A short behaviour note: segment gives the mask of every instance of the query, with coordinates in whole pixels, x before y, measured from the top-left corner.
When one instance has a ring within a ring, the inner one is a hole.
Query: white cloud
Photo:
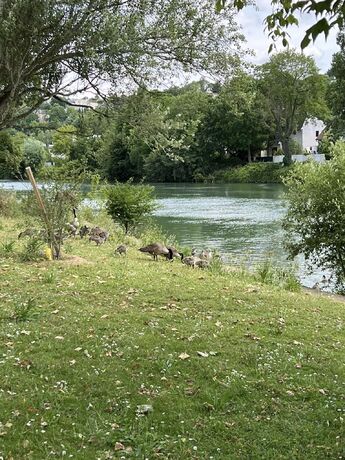
[[[268,49],[270,43],[264,22],[265,18],[272,10],[270,0],[260,0],[260,7],[247,7],[240,12],[238,16],[238,22],[241,26],[244,34],[247,40],[247,46],[255,52],[255,56],[250,57],[249,61],[256,64],[261,64],[269,59]],[[327,40],[322,36],[319,36],[315,42],[310,44],[304,51],[306,55],[314,57],[317,65],[324,74],[330,67],[333,54],[338,51],[336,40],[337,30],[333,29],[330,33]],[[300,43],[304,36],[305,31],[314,23],[315,17],[312,15],[303,14],[298,17],[299,21],[299,26],[293,26],[288,29],[290,36],[290,46],[299,50]],[[284,48],[281,46],[277,46],[278,51]]]

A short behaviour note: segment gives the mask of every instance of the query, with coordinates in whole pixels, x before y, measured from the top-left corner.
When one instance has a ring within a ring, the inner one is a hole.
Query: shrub
[[[267,163],[251,163],[244,166],[234,168],[224,171],[218,171],[215,175],[217,181],[222,181],[230,183],[282,183],[284,176],[285,178],[294,166],[284,166],[279,164]]]
[[[33,237],[28,239],[19,255],[20,260],[24,262],[36,261],[42,259],[42,253],[44,242],[41,238]]]
[[[255,274],[259,281],[263,283],[280,287],[287,290],[296,292],[300,290],[301,286],[299,281],[296,275],[294,267],[290,265],[285,267],[274,265],[270,259],[266,259],[260,264],[256,267]]]
[[[30,318],[32,314],[32,310],[35,308],[36,304],[35,300],[33,298],[29,298],[26,302],[19,303],[15,305],[14,310],[11,316],[11,319],[17,322],[21,322],[28,321]]]
[[[344,252],[345,244],[345,142],[337,141],[332,150],[333,158],[324,164],[313,162],[306,164],[300,164],[295,167],[285,181],[288,188],[287,198],[288,202],[288,211],[282,224],[287,232],[286,239],[286,246],[292,258],[301,253],[311,265],[315,265],[324,269],[330,269],[336,277],[338,288],[343,289],[345,285],[345,256]]]
[[[1,243],[0,250],[0,254],[7,257],[13,255],[14,253],[15,242],[13,241],[9,242]]]
[[[130,182],[121,184],[119,183],[106,189],[106,209],[108,213],[116,223],[118,223],[123,227],[126,234],[131,230],[132,230],[156,209],[155,199],[153,195],[154,187],[147,185],[134,185]]]

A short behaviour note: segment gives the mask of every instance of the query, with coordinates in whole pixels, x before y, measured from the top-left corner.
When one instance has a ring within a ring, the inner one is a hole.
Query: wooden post
[[[46,224],[47,231],[49,236],[49,241],[52,253],[54,256],[54,234],[51,227],[46,209],[37,185],[36,181],[32,172],[31,167],[26,167],[25,169],[29,179],[34,191],[36,198],[41,209],[44,220]]]
[[[40,193],[36,182],[32,172],[31,167],[26,167],[25,169],[34,191],[37,200],[40,208],[41,208],[44,219],[46,223],[47,228],[49,231],[50,224],[49,226],[49,221],[47,213]]]

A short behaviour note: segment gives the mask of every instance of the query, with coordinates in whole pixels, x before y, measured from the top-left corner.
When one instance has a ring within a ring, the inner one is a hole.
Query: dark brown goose
[[[160,243],[153,243],[139,249],[139,251],[143,252],[144,253],[148,253],[152,255],[154,259],[154,260],[158,260],[158,256],[163,256],[171,260],[173,257],[173,251]]]

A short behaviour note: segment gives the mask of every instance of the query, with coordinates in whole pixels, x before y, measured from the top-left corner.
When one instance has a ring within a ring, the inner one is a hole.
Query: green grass
[[[14,253],[0,256],[0,457],[16,460],[62,458],[87,459],[133,458],[146,459],[320,459],[345,457],[344,304],[331,299],[290,292],[264,284],[243,273],[193,270],[177,262],[154,261],[137,251],[135,238],[129,238],[132,244],[126,257],[113,257],[114,248],[123,241],[116,238],[99,247],[93,246],[86,240],[70,239],[70,251],[88,261],[77,265],[74,261],[22,263]],[[19,224],[10,219],[1,228],[0,239]],[[137,405],[152,404],[153,411],[145,415],[138,413]],[[34,306],[17,321],[18,305],[25,307]]]

